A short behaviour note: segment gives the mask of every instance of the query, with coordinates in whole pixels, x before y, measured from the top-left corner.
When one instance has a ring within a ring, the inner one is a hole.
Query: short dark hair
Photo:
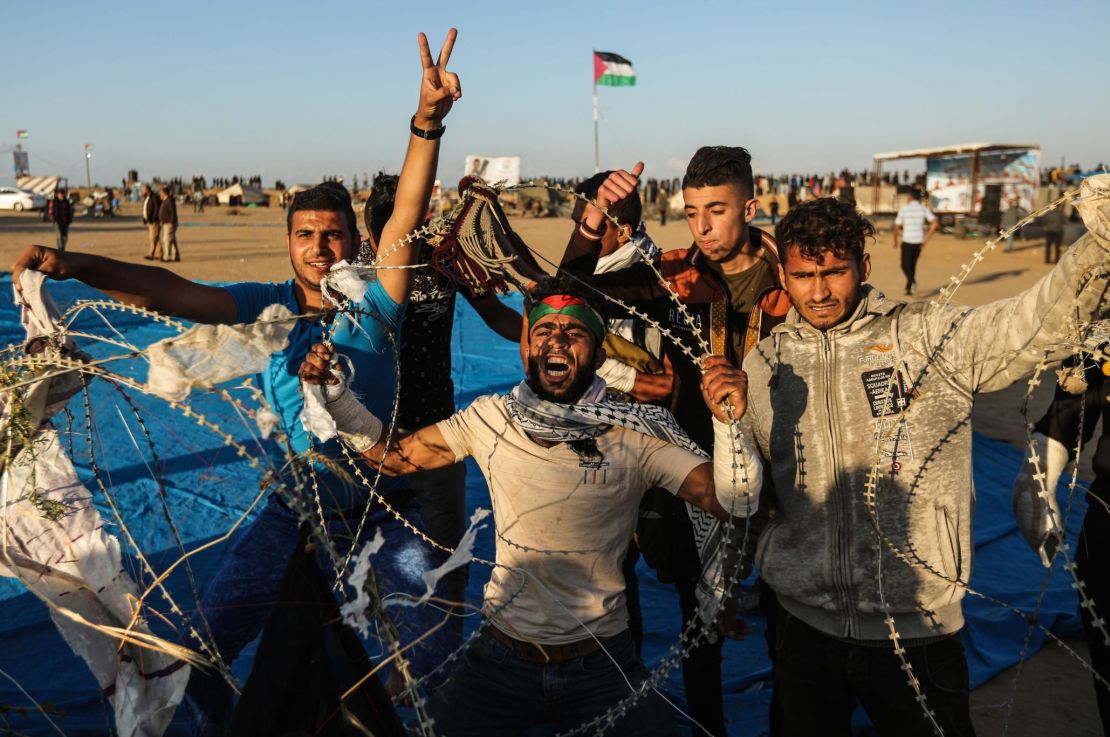
[[[706,146],[697,150],[689,163],[682,181],[682,187],[698,188],[730,184],[736,187],[744,201],[754,198],[754,186],[750,152],[741,147],[715,146]]]
[[[844,259],[854,258],[857,263],[862,263],[867,238],[874,238],[875,228],[856,208],[854,204],[843,203],[832,197],[824,197],[794,205],[778,224],[775,233],[775,239],[779,245],[779,250],[785,269],[786,251],[795,245],[803,257],[816,260],[826,251],[832,251],[837,258]]]
[[[342,184],[335,182],[324,182],[313,187],[297,193],[287,211],[287,233],[291,233],[294,213],[298,211],[320,211],[342,213],[346,218],[353,243],[356,247],[360,239],[356,217],[352,204],[350,194]]]
[[[379,171],[373,179],[371,193],[364,206],[363,213],[364,224],[377,243],[380,239],[385,225],[393,213],[399,176]]]
[[[633,230],[639,227],[642,220],[642,202],[638,187],[634,193],[620,202],[608,208],[609,213],[622,225],[627,225]],[[599,188],[612,171],[606,171],[594,175],[574,187],[576,192],[595,201]]]
[[[911,187],[905,192],[912,200],[916,201],[920,201],[922,198],[922,191],[915,187]]]

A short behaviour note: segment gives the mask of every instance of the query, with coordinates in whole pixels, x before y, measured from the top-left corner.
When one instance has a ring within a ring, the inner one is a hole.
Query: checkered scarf
[[[595,438],[615,426],[641,433],[675,445],[708,460],[709,456],[688,437],[667,409],[653,405],[601,400],[596,389],[600,380],[595,378],[595,383],[577,404],[563,404],[543,400],[523,381],[506,398],[507,410],[515,422],[532,437],[551,442],[572,442]],[[699,612],[706,623],[714,623],[721,601],[720,592],[725,590],[721,525],[719,520],[703,510],[686,502],[702,566],[702,575],[698,587]]]

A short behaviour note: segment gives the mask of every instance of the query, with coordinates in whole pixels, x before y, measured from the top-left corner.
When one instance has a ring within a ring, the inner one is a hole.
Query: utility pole
[[[600,172],[599,132],[599,102],[596,81],[593,87],[593,109],[595,149],[595,173]]]
[[[90,165],[92,148],[92,144],[84,144],[86,164],[86,172],[87,186],[91,191],[91,174]]]

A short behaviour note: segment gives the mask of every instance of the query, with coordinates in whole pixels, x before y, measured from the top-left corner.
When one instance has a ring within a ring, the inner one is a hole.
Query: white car
[[[45,197],[36,193],[10,186],[0,186],[0,210],[13,210],[17,212],[28,210],[42,209],[46,207],[47,201]]]

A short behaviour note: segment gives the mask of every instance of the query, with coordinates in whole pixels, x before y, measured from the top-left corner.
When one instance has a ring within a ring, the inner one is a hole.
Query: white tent
[[[265,194],[257,189],[243,186],[237,183],[217,193],[217,199],[220,204],[225,205],[232,204],[232,198],[236,198],[235,205],[268,204],[269,200]]]
[[[60,184],[62,177],[56,176],[21,176],[17,178],[17,186],[22,189],[34,192],[40,194],[49,198],[53,196],[55,190]]]

